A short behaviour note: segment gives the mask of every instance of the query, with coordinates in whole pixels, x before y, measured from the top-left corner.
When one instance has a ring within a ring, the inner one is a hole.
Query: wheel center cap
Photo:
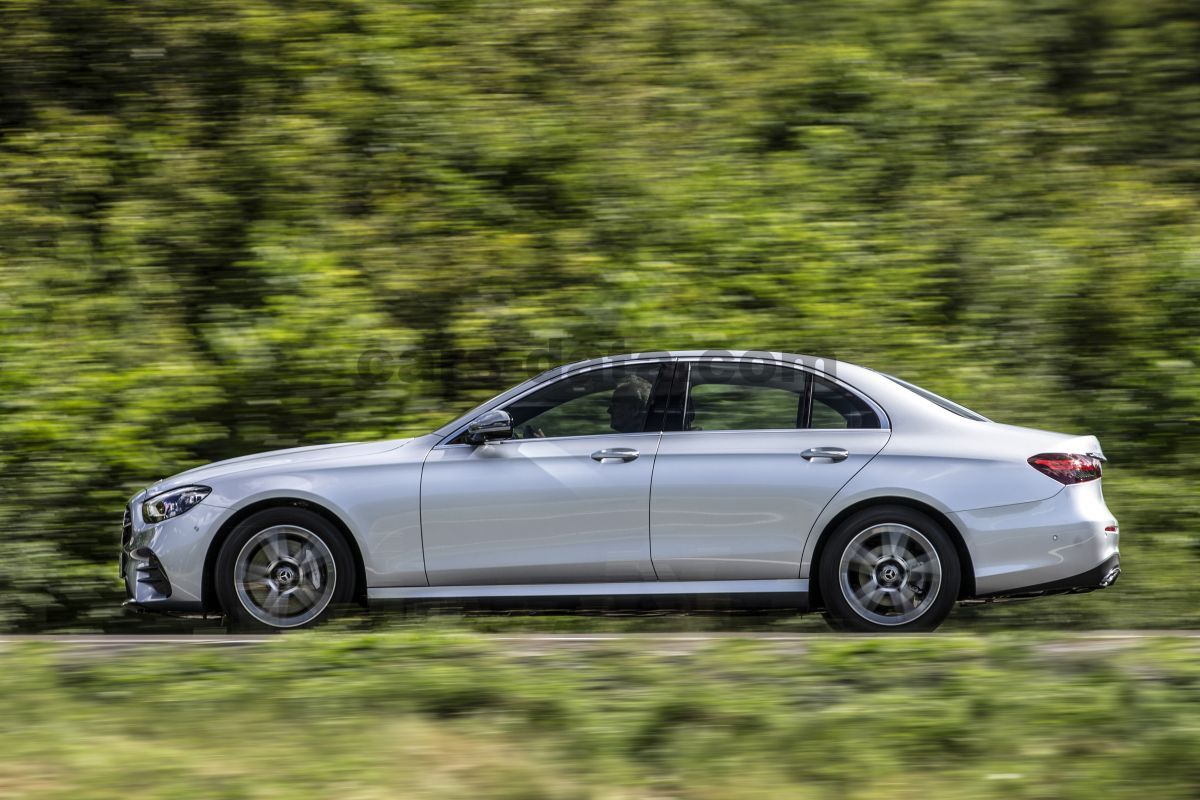
[[[276,583],[282,587],[291,585],[296,580],[296,572],[289,566],[282,566],[276,569],[274,577]]]
[[[876,572],[876,576],[879,583],[886,586],[892,586],[900,582],[904,575],[904,570],[899,564],[893,561],[885,561],[878,566]]]

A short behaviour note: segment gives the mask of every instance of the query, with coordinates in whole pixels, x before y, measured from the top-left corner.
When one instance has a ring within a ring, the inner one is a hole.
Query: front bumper
[[[202,502],[178,517],[156,524],[148,524],[141,519],[140,503],[144,499],[140,493],[127,506],[122,525],[121,549],[119,557],[120,573],[125,585],[126,605],[141,609],[179,613],[195,613],[203,610],[204,567],[210,544],[224,517],[226,509]]]

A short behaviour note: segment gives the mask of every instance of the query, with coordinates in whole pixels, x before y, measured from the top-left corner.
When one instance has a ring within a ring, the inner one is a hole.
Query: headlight
[[[182,514],[199,503],[210,494],[211,488],[203,486],[187,486],[171,490],[154,496],[142,504],[142,515],[144,520],[149,523],[157,523]]]

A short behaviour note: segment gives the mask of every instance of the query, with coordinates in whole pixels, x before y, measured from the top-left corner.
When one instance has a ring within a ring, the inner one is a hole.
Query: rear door
[[[777,362],[695,360],[680,362],[676,372],[675,406],[660,443],[653,476],[650,509],[652,561],[660,581],[794,579],[799,576],[802,546],[819,513],[838,491],[884,446],[891,432],[882,427],[883,417],[869,401],[832,379]]]

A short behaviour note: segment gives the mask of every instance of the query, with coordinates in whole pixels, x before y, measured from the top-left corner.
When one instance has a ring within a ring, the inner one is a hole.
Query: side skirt
[[[399,602],[417,603],[432,602],[499,608],[522,608],[529,607],[575,609],[646,608],[781,609],[807,610],[809,581],[804,579],[789,580],[679,581],[649,581],[643,582],[392,587],[369,588],[367,593],[370,603]]]

